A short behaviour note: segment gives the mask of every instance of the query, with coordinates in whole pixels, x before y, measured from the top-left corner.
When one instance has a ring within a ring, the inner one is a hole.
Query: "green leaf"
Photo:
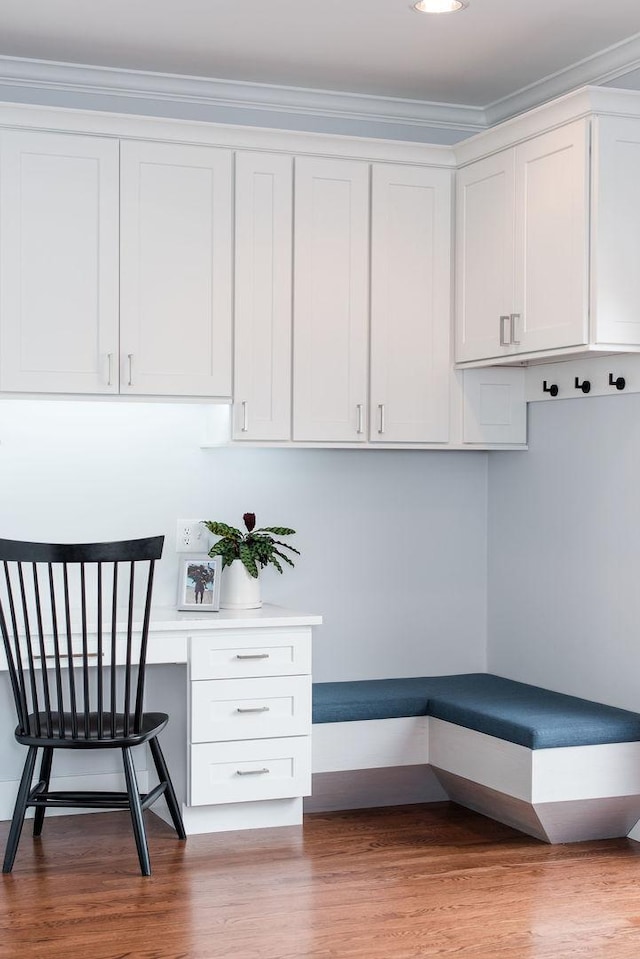
[[[280,536],[294,535],[296,531],[294,529],[283,527],[273,527],[269,528],[265,527],[255,531],[257,533],[271,533]]]
[[[300,551],[294,547],[286,543],[276,540],[275,539],[274,543],[283,547],[299,555],[300,555]]]
[[[245,544],[241,542],[239,549],[239,556],[248,573],[254,578],[258,578],[259,572],[252,550]]]
[[[242,534],[239,530],[228,525],[227,524],[215,521],[202,521],[206,528],[215,535],[236,540],[242,540]]]
[[[287,556],[276,549],[274,549],[274,554],[279,557],[289,565],[289,566],[294,567],[295,565],[291,559]],[[276,564],[275,558],[272,558],[272,563]]]
[[[282,567],[274,555],[271,560],[272,563],[279,572],[280,574],[284,573]]]

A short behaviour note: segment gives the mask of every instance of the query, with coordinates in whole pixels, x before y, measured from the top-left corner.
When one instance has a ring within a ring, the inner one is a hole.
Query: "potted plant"
[[[295,535],[295,530],[285,527],[266,527],[256,529],[256,515],[248,512],[242,515],[246,532],[218,521],[202,521],[204,526],[219,538],[209,551],[211,557],[221,556],[223,572],[221,584],[221,607],[235,609],[257,608],[261,606],[260,583],[259,577],[260,569],[272,564],[282,575],[283,563],[294,567],[293,559],[281,550],[285,549],[299,555],[299,551],[277,537]]]

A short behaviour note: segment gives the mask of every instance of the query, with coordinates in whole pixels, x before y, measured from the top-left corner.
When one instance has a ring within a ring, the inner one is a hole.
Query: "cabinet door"
[[[231,397],[232,341],[231,277],[232,263],[232,154],[228,151],[205,147],[130,141],[121,144],[121,393]]]
[[[449,436],[450,342],[451,178],[450,171],[387,165],[373,167],[372,200],[371,320],[371,399],[370,440],[374,442],[446,442]]]
[[[487,359],[511,352],[508,345],[510,316],[514,308],[514,150],[509,150],[471,164],[457,173],[456,251],[456,358],[458,362]]]
[[[625,117],[598,117],[594,133],[593,220],[592,225],[592,338],[596,343],[627,346],[640,345],[640,221],[640,119]]]
[[[589,121],[580,120],[527,141],[516,148],[516,257],[514,318],[512,332],[514,352],[520,353],[574,346],[588,342],[589,175]]]
[[[527,426],[525,386],[525,371],[521,369],[503,369],[492,368],[467,370],[463,371],[464,389],[463,422],[463,442],[471,444],[525,444],[527,440],[526,430]]]
[[[0,387],[4,390],[39,392],[92,393],[118,392],[118,142],[103,138],[28,132],[3,132],[1,138],[0,197],[1,274],[0,315]]]
[[[315,158],[296,158],[295,225],[294,334],[294,440],[352,442],[366,440],[368,343],[369,167],[366,162]]]
[[[233,438],[237,440],[289,440],[291,428],[291,397],[292,163],[291,158],[281,155],[238,153],[236,159],[235,341]]]

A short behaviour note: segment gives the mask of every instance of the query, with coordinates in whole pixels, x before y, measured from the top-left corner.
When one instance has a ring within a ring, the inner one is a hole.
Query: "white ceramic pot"
[[[222,571],[220,607],[226,609],[253,609],[260,608],[262,604],[261,597],[260,578],[252,578],[241,561],[237,560]]]

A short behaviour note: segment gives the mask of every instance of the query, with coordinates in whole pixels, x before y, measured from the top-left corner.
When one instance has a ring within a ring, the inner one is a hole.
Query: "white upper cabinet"
[[[0,389],[8,391],[68,393],[112,393],[118,390],[118,141],[95,137],[29,132],[2,132],[0,139],[0,271],[2,278],[0,301]]]
[[[510,338],[515,354],[570,347],[588,342],[589,218],[589,120],[580,120],[525,142],[516,149],[515,312],[511,322]]]
[[[121,393],[231,397],[232,364],[232,153],[228,150],[168,143],[127,141],[121,144]]]
[[[285,155],[241,152],[236,155],[235,252],[235,340],[233,438],[239,440],[285,441],[291,438],[292,265],[292,158]]]
[[[296,159],[295,181],[296,185],[295,218],[293,439],[303,441],[363,442],[367,437],[367,398],[369,278],[369,165],[363,161],[304,157]]]
[[[450,354],[451,214],[451,171],[418,167],[378,164],[372,170],[371,329],[371,366],[369,435],[372,442],[427,443],[448,441],[449,435]]]
[[[599,117],[594,120],[591,306],[592,335],[599,342],[619,348],[640,342],[640,118]]]
[[[456,361],[463,362],[566,349],[589,343],[589,120],[582,119],[532,138],[519,145],[466,166],[458,173],[457,250]]]
[[[456,358],[459,362],[500,355],[505,351],[509,315],[514,308],[514,221],[515,199],[515,150],[508,150],[473,163],[459,171],[457,175],[456,236]]]

